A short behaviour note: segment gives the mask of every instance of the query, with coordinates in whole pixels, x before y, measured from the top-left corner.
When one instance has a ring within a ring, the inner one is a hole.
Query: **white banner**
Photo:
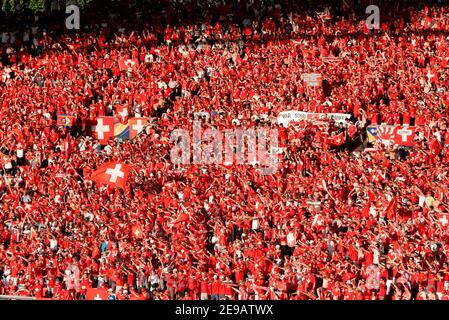
[[[284,111],[280,113],[277,118],[277,122],[285,127],[291,122],[307,121],[322,120],[329,119],[333,119],[335,122],[346,123],[346,119],[351,119],[351,114],[335,113],[314,113],[291,110],[288,111]]]
[[[316,86],[321,86],[322,82],[322,75],[318,73],[305,73],[301,76],[303,76],[303,81],[309,86],[315,87]]]

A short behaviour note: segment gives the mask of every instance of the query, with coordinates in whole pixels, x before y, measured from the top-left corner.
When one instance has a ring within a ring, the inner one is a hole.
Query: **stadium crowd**
[[[379,30],[367,29],[364,17],[336,16],[331,13],[291,12],[280,6],[271,6],[264,17],[241,20],[225,15],[196,24],[146,23],[141,31],[108,21],[77,32],[55,32],[32,26],[24,32],[1,32],[0,107],[0,295],[33,296],[40,299],[86,299],[90,288],[104,289],[110,299],[282,299],[449,300],[448,237],[448,147],[447,111],[449,106],[448,32],[449,9],[443,6],[399,9],[400,17],[382,19]],[[177,128],[190,128],[196,112],[209,114],[203,125],[220,129],[259,127],[278,129],[282,152],[278,171],[271,175],[261,175],[257,165],[172,165],[170,133]],[[101,145],[89,132],[89,123],[99,116],[117,116],[116,106],[127,106],[130,116],[151,118],[144,131],[132,139],[112,139]],[[350,136],[361,142],[368,124],[412,124],[420,127],[413,148],[386,147],[380,144],[366,150],[350,148]],[[347,124],[356,128],[356,133],[347,134],[344,128],[330,121],[299,123],[279,127],[276,115],[285,110],[352,114]],[[88,179],[94,170],[111,160],[133,166],[125,188],[100,185]],[[323,74],[323,86],[313,91],[302,82],[302,73],[317,72]],[[329,138],[344,130],[347,141],[342,146],[329,144]],[[77,121],[70,126],[57,124],[58,114],[73,115]]]

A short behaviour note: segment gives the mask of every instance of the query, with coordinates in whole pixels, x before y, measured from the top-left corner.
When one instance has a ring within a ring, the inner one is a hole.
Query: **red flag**
[[[178,223],[190,221],[190,216],[186,213],[181,213],[176,219],[171,222],[171,225],[174,225]]]
[[[348,127],[348,133],[351,138],[354,137],[355,133],[356,135],[357,129],[356,125],[352,124],[351,123]]]
[[[127,106],[119,106],[117,105],[116,107],[115,114],[119,121],[123,124],[127,124],[128,123],[129,115],[129,111]]]
[[[343,132],[339,134],[332,137],[330,137],[330,144],[336,146],[340,146],[344,143],[345,139],[344,134]]]
[[[423,19],[422,24],[425,30],[426,29],[436,29],[440,26],[438,26],[438,21],[432,18],[432,17],[427,16]]]
[[[444,228],[445,227],[448,225],[449,221],[449,213],[439,213],[437,216],[438,220]]]
[[[432,139],[432,140],[429,144],[430,152],[432,155],[436,155],[440,153],[441,151],[441,146],[437,139]]]
[[[424,69],[425,75],[426,78],[429,83],[435,83],[435,85],[438,81],[438,75],[437,71],[433,68],[426,68],[428,69]]]
[[[75,116],[60,114],[58,115],[57,116],[57,126],[61,126],[70,127],[74,126],[76,122],[76,118]]]
[[[143,232],[142,227],[138,224],[134,224],[131,229],[132,234],[134,238],[141,239],[143,238]]]
[[[114,117],[97,117],[96,119],[96,123],[95,125],[91,127],[92,131],[94,137],[99,140],[101,144],[106,144],[109,139],[114,137],[114,121],[115,123]]]
[[[94,181],[100,184],[104,184],[116,187],[124,188],[130,171],[130,166],[120,163],[114,162],[110,162],[103,165],[95,171],[94,171],[90,177],[90,180]]]
[[[123,58],[119,60],[119,65],[120,71],[126,71],[131,72],[135,70],[138,66],[138,60],[136,59],[125,59]]]
[[[130,128],[129,126],[130,133],[130,137],[131,139],[138,135],[139,133],[143,131],[145,125],[148,121],[148,118],[131,118],[130,121]]]
[[[106,289],[96,288],[88,288],[86,294],[86,300],[108,300],[108,293]]]
[[[399,126],[395,128],[395,144],[401,145],[404,146],[413,146],[415,143],[414,137],[415,135],[415,127]]]
[[[385,216],[390,220],[394,219],[396,215],[397,209],[397,199],[398,198],[394,197],[393,198],[390,202],[386,210],[385,211]]]

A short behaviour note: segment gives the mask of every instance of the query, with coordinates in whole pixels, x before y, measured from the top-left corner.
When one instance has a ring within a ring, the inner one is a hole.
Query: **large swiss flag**
[[[96,119],[96,123],[91,128],[93,136],[100,141],[101,144],[106,144],[107,142],[110,138],[114,138],[114,124],[115,120],[114,117],[97,117]]]
[[[116,187],[124,188],[130,172],[131,167],[123,163],[115,162],[110,162],[103,165],[93,172],[91,176],[90,175],[90,180],[97,182],[99,184],[104,184]]]
[[[415,138],[415,127],[399,126],[395,128],[395,144],[396,144],[404,146],[413,146],[415,143],[414,136]]]
[[[86,300],[108,300],[109,295],[106,289],[96,288],[88,288],[86,294]]]

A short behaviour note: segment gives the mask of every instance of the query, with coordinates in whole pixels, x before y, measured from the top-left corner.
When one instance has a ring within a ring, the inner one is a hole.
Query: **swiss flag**
[[[350,124],[348,127],[348,133],[351,138],[355,136],[353,135],[355,135],[357,131],[357,127],[353,124]]]
[[[118,106],[118,105],[115,107],[116,111],[115,113],[118,120],[123,124],[127,124],[128,123],[129,115],[129,111],[127,106]]]
[[[437,216],[438,220],[443,227],[446,227],[449,223],[449,213],[439,213]]]
[[[94,171],[90,177],[90,180],[94,181],[100,184],[104,184],[116,187],[124,188],[128,177],[130,172],[131,167],[125,164],[116,162],[110,162],[103,165],[95,171]]]
[[[108,300],[109,295],[106,289],[96,288],[88,288],[86,294],[86,300]]]
[[[131,232],[133,237],[137,239],[142,239],[143,237],[143,232],[142,227],[138,224],[134,224],[131,228]]]
[[[136,59],[126,59],[124,58],[119,61],[119,65],[120,71],[127,71],[131,72],[135,70],[138,66],[138,60]]]
[[[424,72],[426,78],[429,83],[438,83],[438,75],[437,71],[433,68],[426,68]]]
[[[131,118],[130,120],[130,124],[129,128],[130,136],[131,140],[133,138],[142,132],[149,119],[147,118]]]
[[[115,123],[114,117],[97,117],[96,120],[96,124],[91,128],[94,137],[99,140],[101,144],[106,144],[109,139],[114,137],[114,121]]]
[[[401,145],[404,146],[413,146],[415,143],[414,136],[415,138],[415,128],[413,127],[403,126],[399,126],[395,128],[395,144]]]
[[[339,134],[332,137],[330,137],[330,144],[336,146],[340,146],[344,143],[345,139],[344,134],[343,132]]]

